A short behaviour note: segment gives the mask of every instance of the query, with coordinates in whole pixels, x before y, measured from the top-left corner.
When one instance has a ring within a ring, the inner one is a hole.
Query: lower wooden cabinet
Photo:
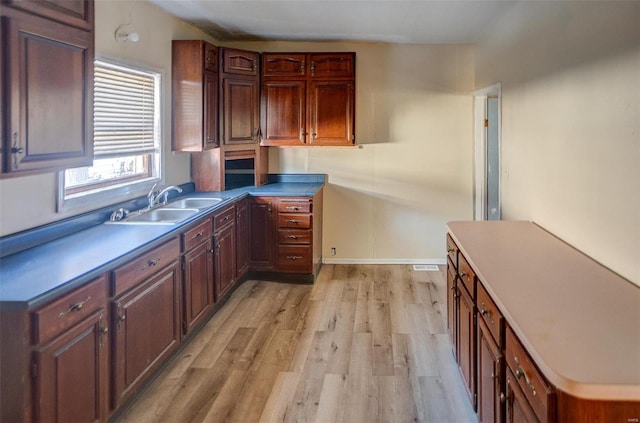
[[[107,415],[109,376],[108,363],[109,349],[108,320],[106,310],[102,308],[34,352],[34,388],[36,401],[34,403],[34,421],[38,422],[79,423],[87,423],[105,421]]]
[[[506,376],[506,423],[539,423],[524,394],[518,385],[516,378],[510,369],[507,369]]]
[[[229,290],[234,284],[236,280],[236,256],[235,251],[236,247],[235,232],[235,223],[232,223],[217,231],[214,235],[215,266],[215,287],[216,301],[219,301]]]
[[[502,402],[501,402],[503,371],[504,360],[499,347],[493,339],[489,330],[482,319],[478,319],[477,358],[477,411],[479,423],[493,423],[502,421]]]
[[[248,204],[249,199],[244,199],[236,204],[236,279],[242,278],[248,270],[249,262],[250,218]]]
[[[452,345],[452,350],[454,357],[456,356],[457,340],[457,324],[456,320],[457,312],[457,297],[456,270],[448,259],[447,272],[447,326]]]
[[[209,236],[206,240],[190,251],[184,254],[184,278],[183,282],[184,316],[183,333],[188,333],[201,321],[207,317],[208,313],[212,310],[214,303],[214,276],[213,274],[214,266],[212,242]]]
[[[174,261],[134,288],[115,299],[113,303],[114,331],[114,396],[114,407],[119,406],[136,391],[153,371],[177,348],[181,338],[180,323],[180,267],[177,255]]]
[[[476,378],[476,369],[475,365],[476,347],[476,320],[475,305],[473,299],[462,284],[457,287],[458,297],[458,312],[456,320],[457,324],[457,356],[459,369],[465,383],[465,387],[473,408],[476,409],[476,390],[475,386]]]
[[[262,271],[271,271],[275,270],[276,231],[275,220],[275,202],[277,200],[273,197],[252,197],[249,203],[250,225],[249,260],[249,265],[251,270]]]

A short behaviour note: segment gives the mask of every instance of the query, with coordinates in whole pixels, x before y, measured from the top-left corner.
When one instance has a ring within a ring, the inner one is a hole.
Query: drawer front
[[[447,234],[446,239],[446,243],[447,253],[448,257],[455,268],[457,269],[457,260],[458,248],[453,240],[449,234]]]
[[[279,213],[278,218],[278,228],[300,228],[307,229],[311,228],[311,215],[307,214],[299,214],[283,213]]]
[[[460,278],[470,294],[475,300],[475,274],[471,268],[471,267],[463,255],[459,253],[458,258],[458,270]]]
[[[504,318],[491,298],[482,285],[482,283],[477,283],[477,303],[478,313],[482,318],[486,324],[496,343],[502,348],[503,346],[502,337],[504,325]]]
[[[311,240],[311,230],[304,230],[287,229],[283,230],[279,230],[278,235],[278,240],[279,244],[298,244],[296,245],[305,244],[310,244]]]
[[[211,219],[206,219],[193,228],[186,231],[182,234],[182,240],[183,252],[187,252],[211,236],[212,232]]]
[[[177,237],[142,255],[114,271],[114,295],[118,295],[142,282],[159,270],[167,266],[177,259],[180,255],[180,243]]]
[[[33,313],[33,340],[34,344],[38,344],[47,342],[84,319],[85,318],[101,308],[105,307],[108,295],[107,288],[107,276],[103,275],[97,279],[85,285],[41,308],[37,311]]]
[[[311,201],[303,199],[291,200],[286,200],[281,200],[278,204],[278,211],[284,213],[311,213]]]
[[[535,413],[540,422],[545,422],[550,421],[552,416],[555,415],[555,395],[544,379],[523,347],[512,331],[511,328],[507,327],[506,334],[506,347],[505,352],[507,364],[515,376],[516,380],[528,402]]]
[[[231,206],[223,211],[218,213],[214,215],[214,231],[218,231],[229,224],[234,222],[235,216],[235,207]]]
[[[299,273],[312,273],[312,256],[311,247],[307,246],[278,246],[278,271],[282,272]]]

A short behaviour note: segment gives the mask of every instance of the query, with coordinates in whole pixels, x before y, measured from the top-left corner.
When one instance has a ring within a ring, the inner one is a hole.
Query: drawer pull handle
[[[85,300],[75,304],[71,305],[66,311],[59,313],[58,318],[63,318],[68,314],[73,312],[77,312],[81,311],[85,304],[91,300],[91,296],[88,296]]]
[[[302,221],[298,220],[292,219],[287,219],[286,222],[289,223],[299,223]]]
[[[455,250],[452,248],[447,248],[447,253],[449,254],[453,252]]]
[[[492,314],[486,307],[484,303],[482,303],[481,308],[480,314],[483,316],[486,316],[493,325],[494,322],[494,318],[493,320]]]
[[[298,260],[304,258],[301,256],[287,256],[285,257],[289,260]]]
[[[203,231],[199,231],[201,232],[196,233],[194,237],[192,239],[198,238],[202,236],[203,235]]]
[[[160,260],[159,258],[154,260],[150,260],[147,262],[147,266],[143,267],[142,270],[144,270],[148,268],[156,266],[159,262]]]
[[[466,277],[468,275],[464,272],[461,272],[459,276],[462,278]]]
[[[519,362],[518,358],[514,355],[514,359],[517,365],[518,365],[518,369],[516,371],[516,378],[521,379],[519,378],[524,377],[525,382],[528,387],[532,392],[533,396],[537,395],[536,394],[536,391],[534,386],[532,385],[531,381],[524,370]]]
[[[287,238],[290,239],[298,239],[299,237],[295,235],[288,235]]]
[[[287,206],[286,209],[291,210],[296,210],[294,211],[300,210],[300,208],[296,206]]]
[[[229,220],[229,216],[225,216],[223,219],[223,221],[225,221]]]

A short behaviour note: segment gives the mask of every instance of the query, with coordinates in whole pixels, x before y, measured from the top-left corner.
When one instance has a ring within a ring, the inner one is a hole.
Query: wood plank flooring
[[[234,292],[229,300],[118,421],[125,423],[158,422],[307,422],[311,423],[410,422],[460,423],[476,421],[457,370],[446,330],[446,285],[443,266],[439,272],[415,272],[409,265],[325,265],[313,286],[248,280]]]

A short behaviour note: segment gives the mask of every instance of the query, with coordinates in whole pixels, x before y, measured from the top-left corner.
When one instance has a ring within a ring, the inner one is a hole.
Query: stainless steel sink
[[[177,224],[198,213],[200,210],[196,208],[178,208],[165,207],[139,213],[130,214],[125,219],[113,222],[107,222],[114,224],[132,224],[155,225],[172,225]]]
[[[205,198],[193,197],[191,198],[182,198],[168,204],[166,207],[175,208],[185,209],[189,208],[204,209],[211,207],[219,203],[225,199],[221,198]]]

